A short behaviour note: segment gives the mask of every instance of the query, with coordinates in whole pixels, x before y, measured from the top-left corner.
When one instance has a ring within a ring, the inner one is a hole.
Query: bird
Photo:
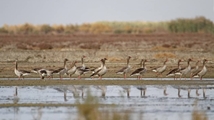
[[[190,73],[191,71],[190,75],[191,81],[193,78],[193,74],[194,74],[198,71],[199,67],[198,65],[199,61],[200,60],[198,60],[193,68],[192,66],[191,69]]]
[[[45,76],[47,76],[47,72],[46,69],[42,68],[35,68],[31,70],[31,72],[39,74],[41,79],[44,79]]]
[[[142,79],[142,74],[146,72],[147,70],[146,65],[145,67],[145,63],[148,61],[146,59],[142,59],[140,64],[141,66],[141,67],[137,69],[130,74],[130,76],[137,76],[138,81],[139,80]],[[143,61],[143,65],[142,63]]]
[[[79,80],[81,77],[81,75],[83,75],[89,71],[90,71],[90,68],[86,67],[84,63],[84,58],[87,57],[83,55],[81,58],[81,60],[82,66],[78,66],[76,69],[75,74],[78,75]]]
[[[203,59],[203,67],[201,71],[199,71],[192,76],[195,77],[200,77],[200,80],[202,80],[202,78],[207,72],[206,63],[208,60],[207,59]]]
[[[84,58],[87,57],[83,55],[81,59],[81,63],[82,63],[81,69],[84,69],[85,70],[84,74],[88,72],[89,70],[90,72],[90,68],[85,66],[84,62]]]
[[[99,68],[101,69],[99,69],[90,76],[91,77],[97,75],[98,75],[101,80],[102,78],[102,76],[106,74],[107,70],[107,67],[105,65],[105,61],[108,59],[106,58],[102,59],[101,58],[102,65],[100,66],[103,66]]]
[[[124,75],[124,79],[126,79],[126,74],[130,71],[131,67],[129,64],[129,61],[131,57],[129,56],[128,55],[127,61],[127,65],[115,73],[118,74],[123,74]]]
[[[181,69],[180,62],[184,61],[180,59],[178,61],[178,67],[173,69],[168,73],[167,72],[166,77],[174,76],[174,80],[175,80],[176,74],[175,73]]]
[[[68,75],[69,73],[70,79],[72,75],[75,74],[75,73],[77,69],[76,65],[77,61],[73,61],[71,65],[69,70],[67,71]]]
[[[53,71],[53,73],[59,74],[60,80],[62,80],[62,74],[63,76],[66,72],[67,74],[67,68],[66,63],[68,60],[66,57],[64,60],[64,64],[62,68],[56,69],[58,70]]]
[[[52,69],[39,68],[35,68],[31,70],[31,72],[36,73],[40,75],[41,79],[44,79],[44,77],[47,77],[50,78],[48,79],[53,78],[53,72],[56,70]]]
[[[180,75],[180,81],[183,74],[184,75],[186,76],[187,73],[188,74],[191,70],[190,62],[193,61],[190,57],[187,62],[187,67],[182,68],[175,73],[176,75]],[[186,79],[186,78],[185,76],[185,81]]]
[[[163,64],[163,66],[154,68],[153,70],[152,68],[152,71],[157,73],[156,77],[157,75],[157,78],[160,74],[161,76],[162,77],[162,73],[166,70],[167,67],[166,62],[169,60],[167,59],[166,59]],[[161,78],[161,79],[162,79],[162,78]]]
[[[24,76],[30,75],[31,72],[29,71],[23,70],[19,70],[18,67],[18,60],[15,60],[15,66],[14,73],[19,77],[19,81],[21,77],[22,78],[24,79]]]

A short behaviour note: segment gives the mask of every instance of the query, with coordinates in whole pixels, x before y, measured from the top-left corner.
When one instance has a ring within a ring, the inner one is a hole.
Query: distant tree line
[[[0,27],[0,34],[64,34],[85,33],[91,33],[95,34],[104,33],[117,33],[115,34],[126,33],[134,34],[143,33],[158,33],[163,32],[184,33],[188,32],[201,33],[214,33],[214,25],[212,21],[203,17],[195,17],[197,18],[188,19],[184,18],[182,19],[178,19],[165,22],[142,22],[138,21],[134,22],[109,22],[103,21],[105,22],[86,23],[78,25],[78,24],[72,25],[74,24],[64,25],[50,25],[46,24],[40,25],[34,25],[27,23],[20,25],[7,25],[5,24],[4,26]]]

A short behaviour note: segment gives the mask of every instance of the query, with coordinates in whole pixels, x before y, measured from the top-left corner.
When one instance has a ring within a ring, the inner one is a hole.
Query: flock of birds
[[[86,67],[84,63],[84,58],[87,57],[83,55],[81,59],[82,66],[76,66],[77,61],[73,61],[70,67],[69,68],[66,64],[68,60],[69,59],[64,59],[64,62],[63,67],[60,68],[55,70],[54,69],[36,68],[32,69],[31,71],[23,70],[18,69],[18,62],[16,59],[15,64],[15,71],[14,69],[15,74],[20,78],[18,79],[24,78],[24,76],[30,75],[32,72],[40,75],[41,79],[44,79],[45,77],[49,78],[53,78],[53,74],[58,74],[61,80],[62,80],[62,75],[66,74],[70,76],[70,79],[74,74],[78,75],[78,78],[81,79],[81,76],[91,71],[92,71],[90,77],[98,76],[101,80],[103,78],[101,77],[107,73],[107,68],[105,64],[105,63],[107,59],[105,58],[101,59],[101,66],[96,68],[97,69],[92,69],[88,67]],[[203,59],[203,66],[201,70],[199,70],[199,66],[198,65],[200,61],[196,61],[196,65],[193,67],[191,67],[190,62],[194,60],[190,58],[187,61],[187,66],[182,68],[180,64],[180,63],[185,61],[181,59],[178,60],[178,66],[170,71],[166,74],[166,77],[174,77],[174,80],[178,77],[182,78],[182,76],[186,76],[189,72],[190,74],[190,78],[193,79],[193,77],[200,77],[200,81],[207,72],[206,63],[208,61],[207,59]],[[147,72],[146,64],[144,64],[150,60],[144,59],[142,59],[140,63],[140,68],[137,69],[133,71],[130,75],[131,76],[137,76],[137,79],[142,79],[142,75]],[[128,56],[126,66],[116,72],[116,74],[122,74],[125,80],[127,78],[127,74],[130,72],[131,68],[129,62],[131,58],[132,57]],[[161,76],[162,78],[163,76],[163,72],[165,72],[167,67],[166,62],[167,64],[168,59],[166,59],[163,64],[162,66],[155,68],[152,69],[152,71],[157,73],[157,77]]]

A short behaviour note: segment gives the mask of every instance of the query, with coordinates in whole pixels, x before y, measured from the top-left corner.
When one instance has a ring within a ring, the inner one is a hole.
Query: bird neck
[[[146,68],[145,63],[145,62],[144,60],[142,67],[142,68]]]
[[[15,68],[17,71],[18,68],[18,64],[16,60],[15,62]]]
[[[204,59],[203,64],[204,67],[206,63],[206,62]]]
[[[178,63],[178,68],[182,67],[180,65],[180,60]]]
[[[82,56],[81,61],[82,65],[84,65],[84,58]]]
[[[66,61],[64,61],[64,68],[66,68]]]
[[[127,61],[127,66],[129,66],[129,62],[130,58],[128,58]]]
[[[102,61],[103,66],[105,66],[105,60]]]

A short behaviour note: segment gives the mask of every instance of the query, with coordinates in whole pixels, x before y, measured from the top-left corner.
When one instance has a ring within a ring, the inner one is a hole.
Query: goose
[[[47,76],[47,72],[46,69],[40,68],[35,68],[31,70],[31,72],[39,74],[41,79],[44,79],[45,76]]]
[[[85,70],[84,74],[88,72],[89,70],[90,72],[90,68],[85,66],[84,62],[84,58],[87,57],[83,55],[81,59],[82,66],[78,66],[81,68],[79,69],[84,69]]]
[[[92,70],[92,74],[95,73],[100,70],[103,66],[102,59],[100,60],[101,62],[101,66],[96,68]]]
[[[19,70],[18,67],[18,60],[15,60],[15,67],[14,72],[19,78],[20,81],[21,76],[24,80],[24,76],[30,75],[31,72],[29,71],[23,70]]]
[[[62,74],[63,76],[66,72],[67,74],[67,68],[66,63],[68,60],[69,59],[64,59],[64,63],[63,67],[58,69],[52,72],[54,73],[59,74],[60,80],[62,80]]]
[[[169,59],[166,59],[163,64],[163,66],[159,67],[153,69],[152,71],[157,73],[156,77],[157,75],[157,78],[160,74],[161,76],[161,80],[162,78],[162,73],[165,72],[166,68],[167,68],[166,63],[168,60]]]
[[[194,67],[191,67],[191,71],[189,72],[191,72],[190,77],[192,81],[193,78],[193,74],[196,73],[199,67],[198,65],[199,61],[200,60],[198,60],[195,65]]]
[[[75,73],[77,69],[76,65],[77,61],[73,61],[71,65],[69,70],[67,71],[68,75],[69,73],[70,79],[72,75],[75,74]]]
[[[90,77],[97,75],[98,75],[101,80],[102,78],[102,76],[106,74],[107,70],[106,66],[105,65],[105,61],[108,59],[105,58],[103,59],[101,59],[102,65],[102,67],[91,75]]]
[[[41,79],[45,79],[43,78],[47,77],[50,78],[48,79],[53,78],[53,72],[56,70],[50,69],[39,68],[35,68],[31,70],[31,72],[39,74]]]
[[[132,72],[130,76],[137,76],[137,79],[141,80],[140,79],[142,78],[142,74],[146,72],[147,70],[146,65],[145,67],[145,62],[147,62],[147,60],[146,59],[142,59],[140,64],[141,66],[141,68],[139,68]],[[142,63],[143,61],[143,65]]]
[[[187,75],[191,70],[190,62],[193,61],[190,57],[187,62],[187,67],[183,68],[182,68],[175,73],[176,75],[180,75],[180,81],[183,74],[184,75],[186,76],[186,73]],[[185,81],[186,79],[186,78],[185,76]]]
[[[126,74],[130,71],[131,67],[129,64],[129,61],[131,57],[129,56],[128,55],[127,61],[127,65],[115,73],[118,74],[123,74],[124,75],[124,79],[126,79]]]
[[[174,80],[175,80],[176,74],[175,73],[181,69],[180,62],[184,61],[180,59],[178,61],[178,67],[173,69],[168,73],[167,72],[166,77],[174,76]]]
[[[192,76],[195,77],[200,77],[200,80],[202,80],[202,77],[207,73],[206,62],[209,60],[205,59],[203,61],[203,67],[201,71],[199,71]]]

